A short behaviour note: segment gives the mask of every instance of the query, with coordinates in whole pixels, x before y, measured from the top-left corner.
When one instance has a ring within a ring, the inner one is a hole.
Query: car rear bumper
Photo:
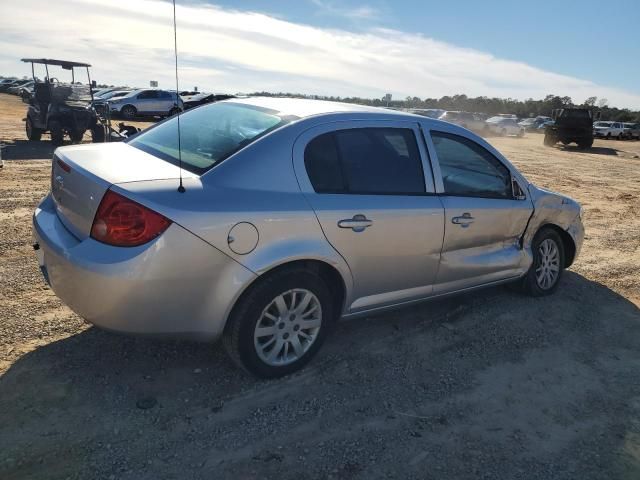
[[[163,335],[209,340],[220,337],[231,308],[246,285],[255,278],[255,274],[221,252],[178,225],[173,224],[159,237],[145,245],[129,248],[115,247],[100,243],[90,238],[80,241],[70,233],[57,217],[51,197],[47,196],[35,210],[33,218],[34,240],[39,247],[36,253],[45,277],[56,295],[74,311],[89,322],[105,329],[134,334]]]

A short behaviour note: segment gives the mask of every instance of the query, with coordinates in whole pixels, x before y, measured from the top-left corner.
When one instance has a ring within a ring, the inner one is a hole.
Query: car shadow
[[[571,152],[587,154],[596,154],[603,155],[618,156],[619,150],[613,148],[605,147],[593,147],[586,149],[582,149],[577,146],[573,145],[559,145],[555,147],[566,152]]]
[[[260,469],[262,479],[276,476],[280,469],[291,472],[320,465],[323,460],[309,452],[303,468],[295,462],[323,439],[332,442],[364,431],[364,437],[406,432],[434,443],[461,436],[460,430],[489,432],[477,442],[468,436],[444,456],[453,463],[443,465],[442,478],[453,478],[446,471],[470,449],[488,449],[516,472],[530,461],[500,450],[514,441],[508,418],[527,418],[518,424],[518,442],[537,462],[546,450],[573,465],[590,459],[566,457],[564,437],[616,446],[598,449],[601,468],[612,468],[636,414],[630,402],[637,380],[629,377],[632,364],[639,361],[640,310],[623,296],[578,274],[568,271],[555,295],[541,299],[526,297],[499,286],[459,297],[427,303],[363,319],[341,322],[316,359],[301,372],[273,381],[256,380],[236,368],[218,345],[127,337],[93,328],[37,348],[18,359],[0,379],[0,478],[86,477],[89,471],[104,479],[112,472],[118,478],[193,478],[193,471],[212,478],[252,478],[251,469]],[[615,405],[615,419],[597,417],[581,424],[564,415],[565,409],[575,416],[590,414],[583,396],[585,390],[602,405]],[[559,418],[548,431],[535,421],[541,414],[527,411],[539,403]],[[497,383],[503,375],[521,384],[522,396]],[[399,450],[396,467],[402,463],[404,477],[414,466]],[[360,471],[374,474],[376,466],[355,459]],[[506,395],[504,418],[495,414],[501,396]],[[422,422],[419,418],[434,418],[435,426]],[[279,431],[276,451],[272,430]],[[485,412],[495,424],[484,425]],[[543,359],[539,368],[530,359]],[[294,417],[299,408],[308,413]],[[406,416],[395,412],[420,412]],[[541,380],[545,387],[532,388]],[[594,437],[593,430],[605,432]]]

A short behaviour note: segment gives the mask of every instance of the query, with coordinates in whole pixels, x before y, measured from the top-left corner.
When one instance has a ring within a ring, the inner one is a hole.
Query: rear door
[[[175,94],[165,91],[158,91],[158,100],[156,106],[156,112],[163,114],[168,113],[173,107],[176,103]]]
[[[494,154],[471,138],[457,132],[431,131],[430,147],[436,182],[436,188],[440,193],[445,213],[445,230],[442,253],[435,292],[444,293],[518,276],[528,269],[528,257],[520,246],[520,241],[533,210],[533,204],[526,195],[523,180]]]
[[[294,167],[302,189],[315,212],[326,238],[343,257],[351,269],[354,281],[354,297],[350,307],[351,312],[407,301],[431,294],[436,276],[443,236],[443,209],[440,200],[436,195],[426,152],[417,124],[412,122],[390,122],[354,121],[327,124],[308,130],[299,137],[294,146]]]

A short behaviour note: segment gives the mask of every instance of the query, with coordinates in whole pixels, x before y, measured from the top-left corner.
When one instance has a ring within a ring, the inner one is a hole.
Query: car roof
[[[324,114],[350,112],[354,113],[369,112],[392,117],[403,116],[415,117],[417,115],[377,107],[373,107],[346,103],[320,100],[276,97],[249,97],[247,98],[235,98],[224,101],[231,103],[243,104],[270,109],[278,112],[282,115],[289,115],[301,118]]]

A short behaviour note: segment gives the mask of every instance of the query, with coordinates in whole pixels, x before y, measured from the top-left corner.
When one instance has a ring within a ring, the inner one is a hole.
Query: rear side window
[[[280,115],[275,111],[255,106],[228,102],[211,103],[211,104],[185,112],[180,117],[180,151],[178,147],[178,118],[174,117],[148,129],[130,139],[128,144],[178,166],[181,157],[183,168],[200,175],[230,156],[268,133],[290,122],[294,117]]]
[[[411,129],[388,128],[362,128],[341,130],[321,135],[310,142],[305,149],[305,165],[314,190],[318,193],[344,193],[357,194],[408,195],[425,193],[424,175],[415,136]]]
[[[140,93],[137,97],[139,99],[148,99],[157,98],[158,95],[156,91],[151,90],[149,91],[144,91]]]

